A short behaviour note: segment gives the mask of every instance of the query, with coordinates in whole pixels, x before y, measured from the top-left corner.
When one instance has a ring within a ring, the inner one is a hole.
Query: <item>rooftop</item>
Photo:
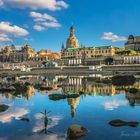
[[[95,46],[83,47],[75,48],[71,48],[65,49],[68,51],[75,51],[86,48],[87,49],[107,49],[113,47],[111,45],[109,46]],[[116,48],[118,48],[117,46]]]

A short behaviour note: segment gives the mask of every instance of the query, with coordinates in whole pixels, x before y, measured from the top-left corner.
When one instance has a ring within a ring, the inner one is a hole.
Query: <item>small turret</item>
[[[128,39],[134,39],[134,36],[133,35],[129,35]]]
[[[70,29],[70,37],[75,36],[75,33],[74,26],[71,26]]]
[[[64,48],[64,43],[62,43],[61,50],[62,51],[64,51],[65,47]]]
[[[133,35],[129,35],[128,40],[129,43],[133,43],[134,41],[134,36]]]

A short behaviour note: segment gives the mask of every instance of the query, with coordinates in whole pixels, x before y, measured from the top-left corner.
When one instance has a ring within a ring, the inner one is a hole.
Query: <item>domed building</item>
[[[67,50],[69,48],[78,48],[79,47],[79,43],[77,37],[75,35],[75,30],[73,26],[71,26],[70,29],[70,35],[68,39],[67,38],[66,46]]]
[[[128,40],[125,44],[125,49],[127,50],[131,50],[140,51],[140,36],[137,36],[129,35]]]
[[[44,62],[42,61],[47,62],[57,60],[61,59],[60,58],[60,54],[58,53],[56,53],[50,50],[41,50],[37,52],[38,53],[34,55],[33,60],[35,61],[39,61]]]
[[[79,47],[79,42],[76,36],[75,35],[75,30],[73,26],[71,26],[70,29],[70,35],[67,40],[66,43],[66,48],[63,43],[61,47],[61,59],[62,61],[61,65],[64,66],[64,65],[69,66],[87,65],[99,64],[104,63],[104,58],[102,58],[101,62],[99,59],[95,59],[101,57],[112,57],[116,55],[116,51],[117,52],[121,50],[119,47],[108,45],[110,46],[90,46],[80,45]]]

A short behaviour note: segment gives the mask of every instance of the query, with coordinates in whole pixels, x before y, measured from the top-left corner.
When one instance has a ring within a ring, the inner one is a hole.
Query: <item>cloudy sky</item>
[[[78,38],[80,43],[88,46],[109,45],[113,45],[122,47],[127,38],[129,34],[140,35],[140,31],[139,27],[140,23],[140,0],[79,0],[0,0],[0,46],[5,45],[12,43],[19,46],[27,43],[33,46],[36,50],[45,49],[51,49],[55,51],[60,51],[61,44],[66,42],[66,40],[69,35],[69,29],[70,25],[74,25],[76,29],[76,34]]]

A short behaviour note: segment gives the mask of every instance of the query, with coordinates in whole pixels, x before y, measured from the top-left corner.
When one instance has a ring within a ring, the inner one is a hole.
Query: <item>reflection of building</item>
[[[117,91],[115,86],[111,85],[103,84],[101,83],[89,82],[88,79],[87,79],[80,77],[70,77],[65,80],[67,81],[64,81],[65,87],[64,85],[63,91],[66,93],[76,93],[83,92],[84,94],[97,95],[103,96],[110,95],[118,94],[119,92]]]
[[[65,87],[64,85],[63,92],[66,93],[79,93],[77,92],[82,91],[83,87],[82,86],[82,77],[69,77],[65,79],[64,83]]]
[[[140,93],[135,93],[135,94],[127,92],[126,93],[126,98],[128,99],[131,106],[140,105]]]
[[[138,90],[140,90],[140,81],[136,81],[133,85],[125,86],[122,88],[127,89],[134,88]]]
[[[76,109],[80,102],[80,97],[76,98],[72,98],[68,99],[68,102],[71,108],[71,114],[72,118],[76,116]]]
[[[140,51],[140,36],[136,36],[130,35],[128,38],[128,40],[125,44],[125,49],[127,50],[132,49],[133,50]]]
[[[38,61],[43,61],[48,62],[48,61],[60,59],[60,55],[57,53],[55,53],[50,50],[42,50],[38,52],[36,52],[38,53],[34,55],[33,60]]]
[[[136,81],[133,85],[127,86],[122,87],[122,88],[125,92],[125,95],[129,102],[129,103],[131,106],[140,105],[140,81],[138,81],[140,80]],[[136,93],[130,93],[129,91],[131,89],[135,89],[139,91]]]
[[[31,46],[27,45],[26,45],[22,47],[20,48],[22,49],[17,50],[15,46],[13,45],[9,46],[8,46],[1,50],[0,55],[0,62],[21,62],[30,60],[33,56],[34,50]]]
[[[35,94],[35,90],[34,86],[28,86],[27,91],[26,90],[27,96],[26,94],[27,98],[28,99],[32,98]]]

